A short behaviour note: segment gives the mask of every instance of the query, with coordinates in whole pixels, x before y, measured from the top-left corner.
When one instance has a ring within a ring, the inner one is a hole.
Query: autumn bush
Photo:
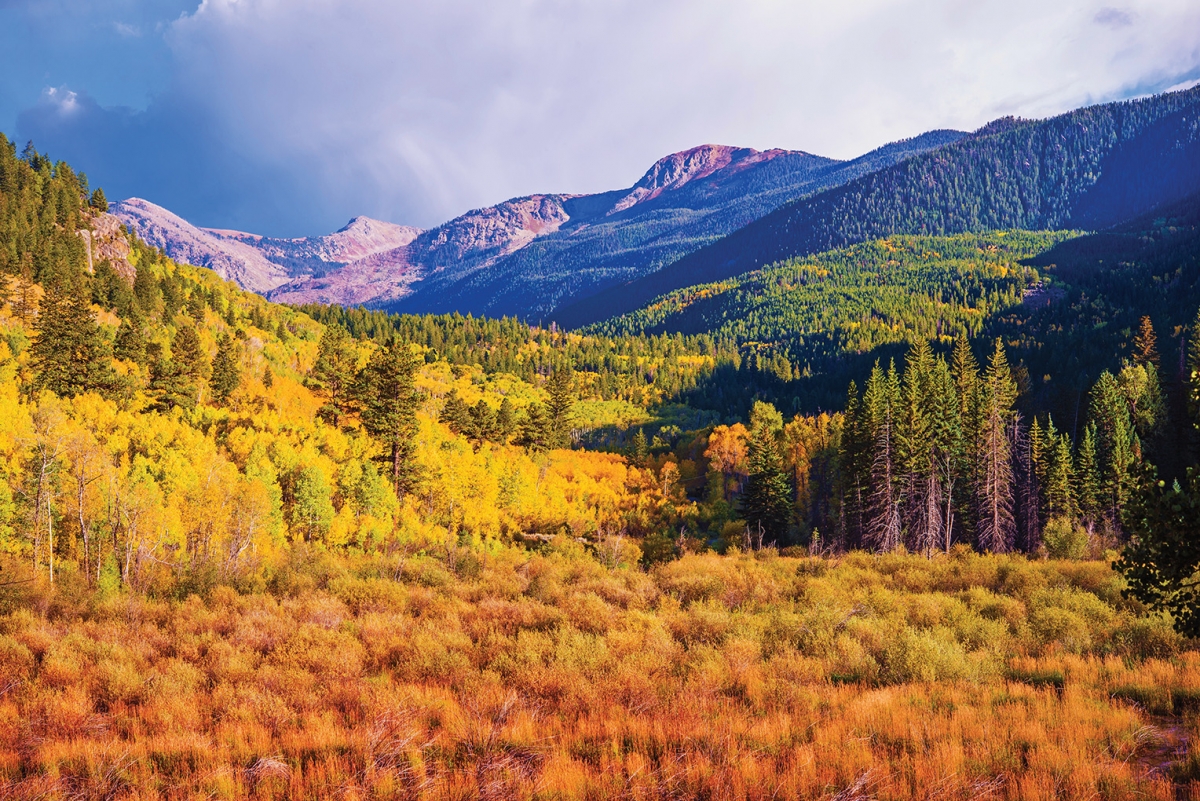
[[[855,553],[839,559],[777,556],[773,551],[691,555],[647,569],[610,560],[570,538],[560,537],[534,550],[488,540],[385,555],[335,556],[318,547],[289,549],[256,588],[217,582],[192,595],[85,592],[17,584],[4,589],[0,618],[0,796],[7,798],[867,798],[1179,798],[1200,792],[1194,737],[1200,732],[1200,655],[1163,620],[1121,597],[1122,580],[1106,564],[978,555],[964,550],[936,558]]]

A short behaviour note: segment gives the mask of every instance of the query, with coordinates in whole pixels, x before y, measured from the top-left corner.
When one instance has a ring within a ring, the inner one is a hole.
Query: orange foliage
[[[1169,766],[1169,749],[1199,732],[1192,705],[1200,698],[1200,654],[1187,651],[1152,619],[1138,618],[1123,607],[1108,567],[961,554],[933,559],[852,555],[838,562],[760,555],[690,556],[648,572],[603,566],[573,540],[560,537],[542,552],[447,545],[436,554],[350,560],[296,547],[262,592],[240,595],[226,587],[179,602],[122,596],[103,602],[33,593],[0,616],[0,796],[7,798],[734,798],[1175,799],[1200,792],[1195,751]],[[1075,629],[1054,633],[1035,624],[1048,611],[1075,617]],[[588,465],[559,464],[554,470],[590,470]]]

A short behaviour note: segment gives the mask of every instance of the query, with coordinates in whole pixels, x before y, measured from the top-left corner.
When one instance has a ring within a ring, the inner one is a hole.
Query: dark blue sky
[[[425,227],[477,206],[532,192],[588,192],[630,186],[661,155],[705,142],[798,149],[846,159],[888,141],[944,126],[970,130],[1003,115],[1045,116],[1086,104],[1161,90],[1200,79],[1200,4],[1192,0],[1150,0],[1122,3],[1075,0],[858,0],[854,3],[688,0],[195,0],[0,0],[0,132],[80,167],[113,198],[143,196],[203,225],[299,236],[332,231],[357,213]]]

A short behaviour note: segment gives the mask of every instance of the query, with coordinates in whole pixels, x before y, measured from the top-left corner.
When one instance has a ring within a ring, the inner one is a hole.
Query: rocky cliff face
[[[130,264],[128,259],[131,250],[129,242],[121,228],[123,221],[111,214],[101,213],[91,217],[91,230],[82,230],[78,232],[85,242],[89,271],[94,270],[97,263],[107,261],[111,264],[116,273],[132,283],[136,273],[135,268]]]

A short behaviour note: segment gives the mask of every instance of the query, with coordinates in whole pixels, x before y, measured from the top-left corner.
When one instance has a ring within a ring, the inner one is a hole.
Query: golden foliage
[[[270,590],[240,594],[224,586],[179,602],[127,595],[100,602],[74,595],[65,579],[56,595],[30,589],[0,616],[0,791],[5,798],[318,798],[814,798],[829,797],[922,798],[1176,798],[1200,791],[1191,756],[1162,756],[1197,731],[1200,662],[1159,619],[1140,617],[1119,596],[1120,582],[1106,565],[958,554],[934,559],[853,554],[838,561],[759,554],[687,556],[651,571],[605,566],[571,538],[559,537],[538,553],[496,544],[354,559],[299,545],[268,577]]]

